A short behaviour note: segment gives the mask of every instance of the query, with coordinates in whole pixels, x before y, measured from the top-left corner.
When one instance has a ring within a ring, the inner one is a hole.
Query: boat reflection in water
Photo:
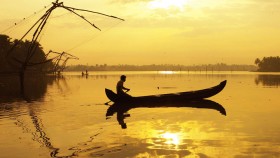
[[[126,123],[124,121],[125,118],[130,117],[130,114],[126,113],[130,110],[136,108],[162,108],[162,107],[166,108],[171,107],[176,108],[180,108],[187,107],[192,108],[211,109],[216,110],[221,113],[221,114],[226,116],[226,111],[223,106],[216,102],[210,100],[202,99],[201,100],[185,101],[180,100],[176,101],[177,100],[165,102],[161,102],[141,103],[115,103],[111,105],[110,106],[107,110],[106,115],[106,119],[108,119],[116,113],[117,113],[117,120],[123,129],[126,129],[127,127]]]

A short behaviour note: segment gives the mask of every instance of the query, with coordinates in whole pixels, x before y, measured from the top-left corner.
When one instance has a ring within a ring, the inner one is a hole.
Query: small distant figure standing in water
[[[84,76],[84,72],[82,70],[82,76]]]
[[[124,87],[124,83],[126,80],[126,76],[125,75],[121,75],[120,78],[120,80],[118,82],[116,87],[117,93],[119,96],[131,96],[129,95],[125,92],[122,90],[127,90],[128,91],[131,89]]]
[[[85,73],[86,76],[88,76],[88,70],[86,70]]]

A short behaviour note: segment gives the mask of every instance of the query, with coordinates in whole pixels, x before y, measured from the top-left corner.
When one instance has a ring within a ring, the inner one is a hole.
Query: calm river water
[[[24,96],[20,95],[19,85],[17,76],[0,76],[0,158],[9,158],[85,157],[123,158],[130,157],[160,157],[177,158],[181,157],[200,158],[251,158],[255,157],[268,158],[280,157],[280,123],[279,119],[280,113],[280,73],[226,72],[168,72],[89,72],[89,77],[83,77],[78,73],[65,73],[60,77],[31,76],[26,79]],[[108,88],[115,91],[115,86],[121,74],[127,75],[125,86],[131,88],[130,95],[135,96],[180,92],[207,88],[219,84],[222,80],[227,80],[227,84],[224,90],[217,95],[208,99],[219,105],[225,109],[226,115],[222,114],[218,109],[180,107],[135,108],[127,112],[131,116],[124,119],[127,128],[123,130],[117,119],[117,114],[106,117],[107,110],[110,106],[103,104],[108,101],[103,89]]]

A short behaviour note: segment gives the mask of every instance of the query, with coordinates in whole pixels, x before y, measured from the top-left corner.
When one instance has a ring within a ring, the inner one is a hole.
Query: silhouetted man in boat
[[[119,96],[131,96],[129,95],[125,92],[123,91],[126,90],[128,92],[130,89],[123,86],[123,85],[126,80],[126,76],[125,75],[121,75],[120,80],[120,82],[119,80],[116,87],[117,93]]]

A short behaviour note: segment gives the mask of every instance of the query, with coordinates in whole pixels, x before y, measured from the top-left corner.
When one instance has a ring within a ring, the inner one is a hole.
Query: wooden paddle
[[[104,103],[105,105],[109,105],[110,102],[113,102],[111,101]]]

